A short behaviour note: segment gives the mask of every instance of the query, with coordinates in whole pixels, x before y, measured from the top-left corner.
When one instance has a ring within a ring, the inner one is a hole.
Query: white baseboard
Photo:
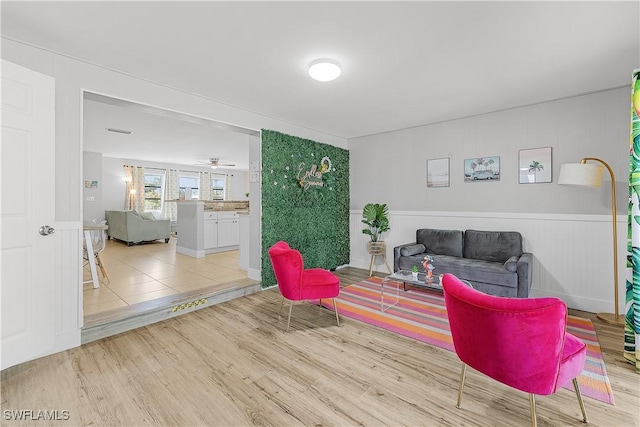
[[[201,258],[205,257],[206,254],[204,250],[194,250],[192,249],[179,246],[176,246],[176,252],[179,253],[196,258]]]
[[[61,333],[56,334],[54,341],[54,346],[50,348],[43,353],[29,360],[33,360],[37,359],[80,346],[81,344],[81,330],[77,329]]]
[[[257,269],[250,268],[247,270],[248,278],[249,278],[253,280],[260,281],[261,281],[261,270]]]

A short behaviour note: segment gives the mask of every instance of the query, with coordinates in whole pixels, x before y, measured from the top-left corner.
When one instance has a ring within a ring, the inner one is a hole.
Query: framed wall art
[[[464,182],[483,182],[500,181],[500,156],[493,156],[491,157],[485,157],[466,159],[464,161]]]
[[[450,182],[450,177],[449,158],[442,158],[438,159],[427,159],[427,188],[444,187],[448,187]]]
[[[519,170],[519,184],[545,183],[552,183],[552,147],[539,148],[519,150],[518,160]]]

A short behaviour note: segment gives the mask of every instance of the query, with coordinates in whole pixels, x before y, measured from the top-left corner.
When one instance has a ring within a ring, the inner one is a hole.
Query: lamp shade
[[[562,185],[585,186],[600,187],[604,170],[602,166],[586,163],[568,163],[562,165],[558,181],[558,184]]]

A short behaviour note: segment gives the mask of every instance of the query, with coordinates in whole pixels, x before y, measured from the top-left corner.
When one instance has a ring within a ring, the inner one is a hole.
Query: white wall
[[[610,180],[606,172],[601,189],[557,186],[560,164],[570,162],[577,162],[583,157],[599,157],[608,162],[615,172],[618,203],[618,250],[619,294],[622,302],[625,288],[626,220],[630,109],[630,89],[623,88],[447,122],[350,140],[351,230],[351,266],[368,268],[370,258],[366,251],[366,237],[361,232],[361,208],[368,202],[388,203],[391,213],[391,231],[383,237],[387,242],[387,256],[392,268],[393,246],[414,241],[416,228],[484,229],[521,231],[526,249],[534,254],[533,295],[551,295],[561,297],[570,307],[590,311],[613,312],[613,258]],[[518,184],[518,149],[552,146],[553,182],[546,184]],[[481,156],[501,156],[501,178],[499,182],[463,182],[463,160]],[[450,157],[450,186],[445,188],[426,188],[426,159]],[[377,264],[377,271],[386,271],[384,264]]]
[[[392,210],[437,210],[471,212],[498,212],[604,214],[610,213],[610,181],[606,171],[601,190],[557,186],[560,164],[571,162],[575,163],[584,157],[600,157],[614,169],[617,181],[618,209],[626,212],[630,114],[630,87],[613,90],[436,124],[349,140],[350,163],[351,209],[361,209],[368,202],[386,202]],[[518,184],[518,151],[524,149],[552,146],[553,170],[553,182],[546,184]],[[497,182],[463,182],[463,165],[464,159],[499,155],[501,166],[501,180]],[[450,188],[426,188],[426,160],[450,157]]]
[[[101,207],[101,219],[104,219],[104,210],[120,210],[126,208],[126,186],[124,180],[124,172],[123,165],[128,165],[141,166],[146,168],[169,169],[210,172],[210,168],[205,167],[191,166],[126,159],[107,157],[102,157],[102,181],[104,181],[102,188],[103,197]],[[248,186],[247,172],[243,171],[224,169],[216,169],[216,173],[231,175],[231,188],[230,197],[226,200],[247,200],[245,193],[249,191]]]
[[[52,353],[80,345],[80,329],[83,325],[80,262],[83,197],[82,100],[83,90],[234,125],[252,130],[270,129],[346,148],[346,140],[297,126],[188,93],[183,92],[41,49],[3,38],[0,51],[3,59],[55,78],[56,103],[55,130],[55,185],[56,245],[56,270],[50,276],[59,292],[56,301],[56,346],[47,352]],[[251,211],[252,223],[259,220],[252,217],[260,213]],[[250,202],[255,206],[261,204],[257,191],[258,200]],[[251,227],[251,233],[259,232],[259,227]],[[250,260],[252,265],[259,265],[259,260]],[[109,177],[103,176],[106,189]],[[249,256],[254,256],[260,253],[251,251]],[[252,242],[260,238],[253,235]]]
[[[83,185],[83,220],[88,221],[93,219],[104,220],[104,211],[102,207],[103,203],[103,194],[104,183],[102,177],[103,173],[102,162],[102,157],[101,153],[89,152],[85,151],[83,154],[83,182],[90,181],[98,181],[98,186],[89,188]]]

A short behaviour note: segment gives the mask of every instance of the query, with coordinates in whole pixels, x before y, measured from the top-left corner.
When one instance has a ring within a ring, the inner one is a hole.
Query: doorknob
[[[46,236],[54,233],[55,232],[54,228],[47,225],[44,225],[39,228],[39,233],[44,236]]]

